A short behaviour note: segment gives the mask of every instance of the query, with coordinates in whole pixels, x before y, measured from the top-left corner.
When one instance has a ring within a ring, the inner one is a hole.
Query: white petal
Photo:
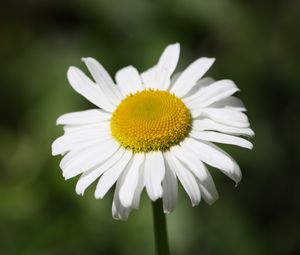
[[[133,155],[132,163],[125,177],[124,182],[120,189],[119,197],[121,202],[124,207],[132,207],[133,203],[134,195],[138,184],[139,178],[139,172],[141,171],[141,167],[144,162],[145,157],[143,153],[137,153]]]
[[[176,81],[180,76],[182,72],[178,72],[173,75],[172,76],[170,80],[170,85],[168,89],[170,91],[172,87]]]
[[[103,174],[99,180],[95,191],[95,196],[98,200],[100,198],[102,199],[108,191],[114,184],[129,164],[132,157],[132,152],[126,150],[124,154],[120,160],[110,169]]]
[[[116,106],[119,104],[123,97],[122,96],[119,89],[114,83],[112,79],[108,73],[100,63],[96,60],[93,58],[89,57],[87,58],[82,58],[93,77],[95,81],[99,86],[99,88],[103,91],[105,95],[109,100],[110,102]]]
[[[200,175],[201,174],[199,170],[198,158],[195,155],[191,154],[186,150],[182,149],[182,147],[178,145],[171,147],[170,152],[172,153],[173,157],[175,157],[180,161],[185,164],[192,173],[199,179],[201,178]]]
[[[195,178],[186,167],[182,164],[180,162],[171,152],[168,151],[164,154],[166,155],[166,159],[169,165],[175,172],[184,189],[187,193],[191,200],[192,204],[192,207],[200,203],[201,197],[200,190],[197,182]]]
[[[204,107],[206,107],[218,101],[230,96],[239,90],[232,80],[220,80],[200,90],[192,96],[189,97],[183,100],[187,105],[190,109]]]
[[[249,128],[241,128],[233,127],[219,123],[209,119],[203,119],[199,120],[194,120],[192,124],[193,129],[195,129],[200,131],[207,130],[211,130],[229,134],[238,135],[253,136],[254,134],[254,132]]]
[[[208,58],[204,57],[199,59],[198,59],[187,67],[182,73],[172,87],[171,92],[175,93],[178,97],[182,97],[186,95],[196,84],[196,83],[208,70],[211,67],[215,60],[214,58]]]
[[[246,109],[243,103],[239,98],[232,96],[225,98],[221,100],[210,105],[211,108],[222,108],[231,110],[242,111],[246,111]]]
[[[205,77],[197,81],[195,85],[183,98],[187,98],[197,93],[202,89],[214,83],[216,81],[213,78],[209,77]]]
[[[165,176],[163,182],[163,203],[164,213],[168,213],[172,212],[175,208],[178,194],[178,187],[176,174],[168,163],[164,154],[165,162]]]
[[[92,103],[108,112],[112,112],[114,111],[116,107],[107,100],[107,96],[103,94],[103,93],[99,87],[93,82],[79,69],[71,66],[68,70],[67,75],[68,80],[70,84],[76,92],[83,96]]]
[[[207,164],[217,168],[221,170],[225,174],[232,179],[237,183],[241,180],[242,175],[239,167],[233,158],[224,151],[211,143],[207,142],[201,142],[192,138],[187,138],[180,144],[184,149],[189,151],[195,154],[199,159]]]
[[[139,208],[141,194],[143,190],[145,185],[144,182],[144,169],[145,161],[144,161],[140,168],[140,171],[138,173],[138,183],[136,187],[134,195],[132,204],[132,208],[137,209]]]
[[[117,194],[115,194],[112,206],[112,215],[115,220],[121,220],[126,221],[128,218],[132,210],[132,208],[126,208],[121,205],[123,204],[121,204]]]
[[[119,197],[119,193],[120,189],[123,184],[125,178],[126,172],[124,171],[121,175],[117,182],[114,194],[113,202],[112,207],[112,215],[114,219],[119,220],[127,220],[129,215],[131,212],[132,208],[125,208],[121,203]]]
[[[75,133],[82,134],[80,133],[98,132],[98,133],[107,135],[111,134],[110,126],[110,122],[106,121],[102,121],[104,122],[90,124],[78,125],[65,125],[63,128],[65,132],[65,134]]]
[[[141,78],[137,70],[137,69],[132,66],[127,66],[117,72],[115,77],[117,84],[120,89],[123,96],[127,96],[131,93],[133,94],[144,89],[143,84],[142,86]]]
[[[61,161],[60,166],[63,171],[63,176],[67,179],[71,178],[100,164],[112,155],[121,146],[112,139],[105,142],[101,142],[94,146],[79,150],[69,152]]]
[[[217,122],[234,127],[243,128],[248,128],[250,124],[247,117],[244,113],[232,110],[225,109],[207,108],[202,108],[204,109],[195,110],[191,110],[191,113],[193,118],[202,117],[207,117]]]
[[[99,132],[95,131],[93,132],[80,132],[76,133],[74,132],[66,134],[58,138],[53,142],[52,147],[52,155],[59,155],[71,150],[79,150],[97,143],[103,142],[108,140],[112,138],[110,134],[102,134]]]
[[[201,140],[215,142],[219,143],[230,144],[246,148],[250,149],[254,148],[253,147],[252,143],[242,138],[230,135],[220,133],[211,131],[193,131],[189,133],[191,134],[190,135],[195,138]]]
[[[165,169],[163,157],[161,152],[158,151],[156,152],[157,151],[153,152],[146,153],[145,164],[144,180],[147,192],[149,196],[152,201],[156,201],[157,199],[162,197],[163,192],[162,187],[162,181],[164,177],[165,173]]]
[[[204,164],[192,153],[191,153],[180,146],[176,146],[172,147],[171,152],[177,159],[187,166],[187,169],[191,171],[197,178],[198,179],[198,183],[201,193],[202,196],[207,203],[212,204],[218,197],[218,193],[216,189],[215,185],[211,176]]]
[[[157,72],[157,65],[154,66],[141,73],[141,77],[142,81],[145,86],[146,87],[148,88],[146,84],[149,84],[154,80],[156,72]]]
[[[83,111],[73,112],[62,115],[58,118],[56,124],[59,125],[76,125],[89,124],[102,122],[111,119],[111,114],[103,111],[99,109],[90,109],[92,110],[87,110]]]
[[[94,168],[82,174],[79,179],[76,186],[76,193],[80,195],[83,195],[86,188],[89,186],[97,179],[106,171],[119,161],[125,152],[126,151],[122,148],[121,148],[109,158],[101,165]]]
[[[208,170],[202,162],[200,161],[202,165],[201,169],[202,173],[202,175],[201,173],[202,178],[200,181],[199,185],[201,193],[202,196],[206,203],[210,204],[210,205],[214,203],[219,197],[219,195],[212,177]]]
[[[146,87],[149,88],[159,89],[163,90],[168,88],[170,84],[170,78],[175,69],[176,68],[179,57],[180,49],[180,44],[176,43],[166,47],[159,60],[157,66],[157,68],[155,68],[155,74],[153,79],[146,83],[145,84]]]

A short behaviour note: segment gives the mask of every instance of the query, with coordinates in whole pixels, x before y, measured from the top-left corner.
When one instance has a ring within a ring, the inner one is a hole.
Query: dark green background
[[[85,69],[80,57],[92,56],[98,59],[112,75],[121,67],[132,64],[141,71],[155,64],[164,47],[169,43],[180,42],[182,50],[178,71],[200,56],[216,57],[217,61],[208,74],[218,79],[227,78],[233,79],[241,89],[240,97],[245,102],[252,127],[256,133],[253,151],[223,145],[238,161],[243,171],[244,178],[238,187],[234,188],[234,183],[215,169],[211,170],[221,197],[212,207],[203,202],[193,209],[186,194],[181,190],[176,210],[167,217],[172,254],[229,255],[300,254],[300,182],[299,174],[300,140],[300,53],[300,1],[291,1],[169,0],[160,1],[126,0],[61,1],[41,0],[11,1],[1,1],[0,14],[0,84],[1,88],[0,129],[0,254],[44,255],[81,254],[154,254],[150,200],[144,195],[140,210],[133,213],[127,222],[119,222],[112,219],[111,214],[112,193],[100,201],[93,199],[94,184],[83,197],[75,195],[76,178],[65,183],[58,165],[60,158],[51,156],[51,142],[62,133],[62,128],[54,126],[56,118],[66,112],[88,109],[92,105],[72,90],[66,79],[66,70],[71,64]]]

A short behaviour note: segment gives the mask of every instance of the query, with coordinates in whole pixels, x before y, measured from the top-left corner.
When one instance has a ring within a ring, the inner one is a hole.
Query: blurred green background
[[[127,222],[119,222],[112,219],[111,214],[112,193],[99,201],[93,198],[94,184],[83,197],[75,195],[76,178],[65,182],[59,168],[60,157],[51,157],[51,142],[62,133],[62,128],[55,126],[56,118],[63,113],[87,109],[92,105],[71,89],[66,79],[66,70],[71,64],[86,70],[80,58],[86,56],[92,56],[98,59],[112,75],[121,67],[132,64],[142,71],[155,64],[164,47],[169,43],[180,42],[182,50],[178,71],[200,56],[216,57],[217,61],[208,74],[218,79],[227,78],[233,79],[241,89],[239,96],[246,104],[252,127],[256,133],[253,151],[223,145],[238,161],[242,169],[244,178],[238,187],[234,188],[234,183],[215,169],[211,170],[221,197],[212,207],[203,202],[193,209],[186,194],[181,190],[176,210],[167,217],[172,254],[226,254],[231,255],[276,254],[300,254],[300,176],[299,172],[300,140],[300,32],[300,4],[298,0],[291,1],[183,0],[172,1],[118,0],[67,1],[57,0],[26,0],[22,1],[2,1],[0,11],[0,82],[1,86],[0,167],[0,254],[44,255],[83,254],[154,254],[152,227],[151,203],[144,193],[140,210],[134,211]]]

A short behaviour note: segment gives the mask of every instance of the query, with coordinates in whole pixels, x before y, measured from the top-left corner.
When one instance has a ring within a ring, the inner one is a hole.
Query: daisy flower
[[[52,155],[63,155],[60,165],[63,175],[67,179],[80,175],[76,188],[77,193],[83,195],[86,188],[96,181],[95,198],[102,198],[115,185],[112,212],[114,218],[126,220],[132,210],[139,207],[140,197],[144,188],[152,201],[162,198],[164,212],[169,213],[175,208],[178,190],[178,179],[189,197],[193,206],[197,205],[202,199],[211,205],[219,196],[206,164],[217,168],[236,183],[240,181],[242,176],[239,166],[233,158],[213,143],[229,144],[251,149],[253,144],[240,136],[248,137],[255,134],[250,128],[243,103],[233,94],[240,90],[232,80],[215,80],[203,77],[216,59],[203,57],[196,60],[183,71],[172,76],[179,58],[180,46],[176,43],[166,47],[156,65],[141,74],[132,66],[128,66],[118,71],[115,76],[115,82],[100,63],[90,57],[82,59],[92,76],[93,81],[79,69],[72,66],[68,69],[67,76],[72,88],[96,106],[94,109],[64,114],[58,118],[57,125],[64,125],[64,135],[55,140],[52,146]]]

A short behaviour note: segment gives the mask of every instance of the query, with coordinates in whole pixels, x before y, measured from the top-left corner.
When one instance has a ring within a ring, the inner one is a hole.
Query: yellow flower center
[[[182,101],[174,95],[166,91],[152,90],[146,90],[129,95],[124,99],[123,99],[113,114],[110,125],[112,135],[122,146],[135,152],[163,151],[167,150],[172,146],[177,144],[183,140],[189,133],[191,124],[191,116],[189,111]]]

